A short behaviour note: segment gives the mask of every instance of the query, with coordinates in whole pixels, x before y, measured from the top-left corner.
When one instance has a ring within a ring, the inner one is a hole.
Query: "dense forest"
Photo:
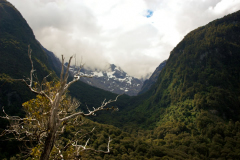
[[[194,30],[187,34],[181,42],[172,50],[169,58],[160,73],[156,83],[147,91],[135,97],[124,95],[120,96],[117,102],[112,103],[109,107],[117,107],[120,111],[105,110],[90,118],[81,117],[84,123],[79,127],[75,127],[71,124],[67,126],[62,136],[58,138],[59,147],[66,145],[71,138],[81,129],[82,134],[89,133],[86,137],[79,139],[79,143],[84,144],[89,137],[88,147],[98,150],[106,150],[109,136],[113,139],[110,145],[110,153],[107,154],[89,151],[85,151],[80,154],[80,159],[200,159],[239,159],[240,155],[240,51],[240,10]],[[51,72],[48,81],[55,82],[59,81],[61,68],[56,68],[57,59],[49,54],[36,39],[32,30],[19,12],[7,0],[0,0],[0,71],[0,107],[5,107],[5,111],[10,115],[25,116],[25,112],[22,104],[36,99],[35,95],[31,93],[26,85],[22,82],[12,80],[28,77],[31,69],[31,64],[28,57],[28,44],[34,52],[32,58],[39,82]],[[79,108],[87,113],[86,103],[89,108],[100,106],[104,99],[114,99],[117,95],[88,85],[82,82],[77,82],[69,88],[68,95],[77,99],[83,104]],[[0,136],[0,159],[30,159],[39,158],[40,153],[36,145],[31,149],[29,157],[24,157],[25,153],[21,147],[24,143],[13,140],[9,141]],[[9,125],[7,120],[0,119],[0,134]],[[71,159],[72,150],[66,150],[64,157]],[[56,159],[62,159],[55,149],[51,154],[57,154]],[[1,111],[0,116],[5,115]],[[70,81],[74,77],[69,77]],[[95,126],[95,131],[91,131]]]

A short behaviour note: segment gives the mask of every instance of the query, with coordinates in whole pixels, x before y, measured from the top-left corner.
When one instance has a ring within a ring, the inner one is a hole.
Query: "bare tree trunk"
[[[48,134],[46,140],[45,139],[44,149],[41,155],[40,160],[48,160],[53,147],[55,143],[56,135],[56,133],[59,127],[59,118],[58,111],[60,100],[62,96],[63,92],[63,87],[61,87],[59,93],[57,93],[53,103],[51,113],[49,118],[48,129]]]
[[[44,149],[41,155],[40,160],[48,160],[53,147],[55,142],[56,136],[56,131],[54,132],[55,131],[50,131],[47,136],[46,140],[45,141]]]
[[[46,79],[49,75],[44,78],[43,83],[40,84],[38,89],[33,88],[33,72],[34,74],[33,62],[31,58],[32,49],[28,45],[28,54],[32,67],[30,72],[29,85],[26,79],[19,79],[24,82],[33,93],[40,95],[46,98],[49,102],[50,112],[49,110],[45,113],[41,113],[48,116],[41,117],[46,121],[42,121],[42,120],[32,115],[32,110],[28,110],[30,117],[22,118],[15,116],[10,116],[6,114],[3,107],[3,112],[5,113],[5,117],[0,116],[2,118],[8,119],[11,125],[12,120],[16,123],[14,123],[0,135],[0,137],[6,134],[14,134],[15,138],[21,141],[30,138],[30,140],[37,140],[43,146],[43,150],[40,157],[40,160],[48,160],[50,156],[52,150],[54,146],[59,150],[59,154],[63,159],[63,156],[60,149],[55,145],[56,137],[59,131],[60,126],[62,126],[62,134],[64,131],[65,125],[62,125],[63,123],[68,121],[73,118],[79,116],[93,116],[97,111],[109,109],[110,108],[105,108],[109,103],[117,101],[118,96],[113,100],[106,101],[106,99],[102,102],[101,106],[92,110],[92,111],[87,107],[89,113],[84,113],[80,111],[76,112],[68,111],[71,106],[68,108],[60,108],[63,97],[70,85],[71,85],[77,81],[82,77],[88,77],[80,74],[80,70],[82,66],[79,67],[77,74],[74,75],[74,79],[67,83],[69,69],[72,57],[70,57],[68,65],[64,74],[64,59],[62,55],[62,69],[60,77],[60,86],[56,85],[56,88],[47,85]],[[75,147],[77,151],[77,156],[81,151],[91,150],[96,152],[109,153],[110,149],[109,145],[111,140],[109,136],[108,146],[108,150],[106,151],[92,149],[87,147],[89,140],[89,138],[84,146],[77,144],[77,140],[71,140],[67,146],[71,145]],[[111,107],[114,110],[118,110],[118,108]],[[38,122],[35,126],[32,122]],[[40,123],[43,123],[44,127],[41,127]],[[45,138],[45,142],[43,145],[42,143]],[[52,87],[55,90],[51,90]],[[74,107],[77,104],[73,104]],[[31,125],[29,130],[29,124]],[[35,133],[38,133],[36,137]],[[27,127],[24,126],[26,123]],[[47,126],[45,125],[47,122]],[[30,121],[31,123],[27,122]],[[34,112],[35,111],[33,107]],[[39,112],[39,110],[36,111]]]
[[[57,130],[58,130],[59,124],[58,122],[55,122],[55,126],[54,124],[53,126],[49,128],[49,131],[47,137],[45,141],[44,148],[40,158],[40,160],[48,160],[52,150],[55,143]]]

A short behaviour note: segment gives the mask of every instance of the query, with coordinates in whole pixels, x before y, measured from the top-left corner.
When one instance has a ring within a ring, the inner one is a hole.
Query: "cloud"
[[[82,57],[87,66],[104,68],[107,63],[113,63],[121,67],[128,73],[136,77],[140,77],[154,71],[157,66],[164,60],[168,58],[170,52],[183,38],[187,33],[196,28],[204,25],[215,19],[220,18],[227,14],[234,12],[240,9],[240,0],[183,0],[179,1],[175,0],[89,0],[18,0],[7,0],[11,3],[19,10],[32,28],[37,39],[41,42],[43,46],[52,51],[59,57],[63,54],[67,58],[74,54],[80,59]]]

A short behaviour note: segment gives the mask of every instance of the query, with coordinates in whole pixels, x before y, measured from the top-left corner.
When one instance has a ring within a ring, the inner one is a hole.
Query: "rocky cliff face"
[[[141,88],[143,84],[143,81],[134,77],[130,76],[119,67],[118,67],[113,64],[109,64],[105,69],[101,70],[97,69],[93,70],[88,68],[83,68],[81,71],[81,75],[91,76],[93,78],[84,78],[86,77],[81,78],[82,81],[90,85],[118,94],[126,94],[132,96],[133,96],[137,95]],[[70,69],[72,73],[72,75],[77,70],[73,68],[75,67],[70,67],[72,68]]]

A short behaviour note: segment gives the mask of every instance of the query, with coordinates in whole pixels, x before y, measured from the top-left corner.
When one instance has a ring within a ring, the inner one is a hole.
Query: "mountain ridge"
[[[150,89],[153,93],[151,97],[140,107],[145,112],[150,104],[151,109],[150,113],[162,115],[162,113],[152,111],[158,108],[165,108],[171,106],[179,106],[177,105],[187,106],[183,103],[191,103],[196,110],[212,110],[217,111],[217,115],[225,119],[232,119],[239,120],[240,102],[239,96],[240,80],[239,71],[240,65],[240,56],[239,52],[240,46],[239,42],[240,32],[240,11],[229,15],[228,15],[209,23],[204,26],[194,30],[187,34],[184,38],[172,51],[165,67],[161,72],[155,85]]]
[[[128,109],[120,111],[122,114],[113,116],[118,121],[122,121],[122,123],[129,123],[140,126],[146,129],[152,129],[168,121],[184,122],[184,115],[189,116],[189,123],[197,123],[196,120],[202,112],[206,111],[213,117],[220,117],[223,121],[227,121],[231,119],[235,121],[239,121],[240,105],[240,52],[239,54],[240,46],[239,42],[240,34],[240,11],[238,11],[211,22],[188,33],[180,43],[172,50],[165,66],[161,71],[155,84],[146,92],[130,100]],[[118,123],[111,121],[111,124],[119,125]]]
[[[80,74],[91,78],[82,77],[80,80],[88,84],[117,94],[126,94],[132,96],[133,96],[137,95],[141,88],[143,83],[141,80],[128,75],[128,74],[119,67],[113,64],[109,64],[103,69],[92,69],[83,67],[80,72],[82,72]],[[70,68],[72,75],[76,72],[77,72],[78,68],[73,67],[72,65]],[[66,67],[67,63],[65,63]]]
[[[9,78],[18,79],[29,77],[31,68],[31,64],[29,60],[28,53],[28,45],[30,45],[32,52],[32,58],[36,76],[40,82],[43,78],[51,73],[48,80],[57,80],[60,74],[61,70],[59,67],[61,64],[60,60],[51,52],[46,50],[36,39],[34,33],[20,13],[15,7],[5,0],[0,0],[0,16],[1,14],[0,23],[0,54],[1,52],[0,61],[1,61],[0,66],[0,106],[6,106],[6,111],[11,110],[13,113],[15,108],[21,110],[21,104],[26,101],[34,97],[29,90],[26,85],[18,81],[15,82],[9,81]],[[91,107],[101,104],[104,99],[114,99],[118,95],[91,86],[79,81],[69,88],[71,94],[78,98],[78,100],[85,104],[86,102],[90,108]],[[8,105],[10,100],[12,101],[11,106]],[[70,75],[69,79],[70,81],[72,77]],[[126,95],[120,98],[124,97],[128,97]],[[89,98],[93,96],[93,99]]]

